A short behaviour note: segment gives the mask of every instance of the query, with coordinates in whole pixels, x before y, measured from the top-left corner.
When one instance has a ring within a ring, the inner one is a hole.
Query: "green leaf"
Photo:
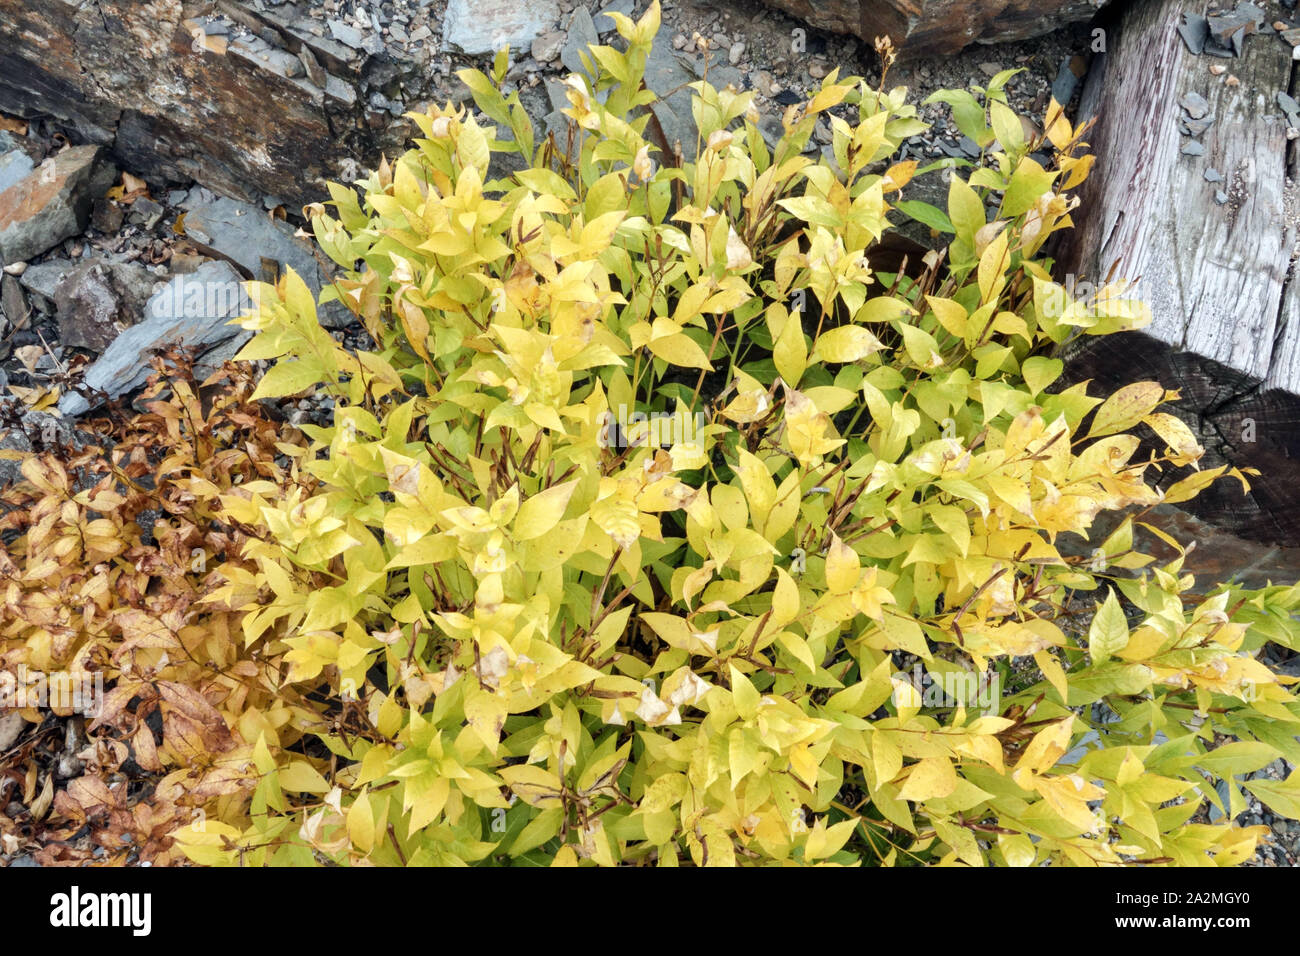
[[[1089,654],[1094,663],[1100,664],[1128,645],[1130,637],[1126,619],[1122,608],[1113,590],[1110,590],[1106,599],[1096,613],[1089,628]]]
[[[951,220],[943,211],[932,205],[918,200],[900,200],[894,204],[897,209],[909,217],[939,232],[953,233],[954,229]]]
[[[1246,781],[1243,785],[1272,810],[1292,820],[1300,820],[1300,771],[1294,771],[1285,781],[1276,781],[1261,779]]]

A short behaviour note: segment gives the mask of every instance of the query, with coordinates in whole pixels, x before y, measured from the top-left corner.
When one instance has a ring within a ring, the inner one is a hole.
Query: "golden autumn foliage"
[[[950,97],[996,163],[951,181],[947,213],[900,199],[916,164],[887,162],[922,126],[905,93],[830,74],[808,104],[789,109],[775,150],[759,134],[750,94],[695,84],[699,159],[681,163],[655,139],[641,78],[658,23],[657,5],[638,23],[614,14],[626,46],[592,49],[594,80],[569,79],[571,140],[538,142],[522,107],[482,73],[463,71],[480,113],[449,106],[411,115],[422,135],[410,151],[313,211],[315,238],[346,273],[330,291],[364,323],[375,347],[349,352],[319,326],[314,298],[296,275],[259,288],[241,360],[274,360],[251,399],[324,391],[334,399],[333,425],[283,433],[231,391],[212,428],[184,392],[153,408],[175,466],[158,491],[176,517],[148,553],[95,551],[137,515],[128,502],[82,500],[34,459],[8,568],[6,653],[47,666],[81,653],[116,681],[97,746],[156,749],[160,804],[139,814],[199,864],[846,865],[1237,864],[1251,855],[1264,830],[1193,819],[1223,779],[1238,811],[1241,776],[1297,751],[1298,702],[1254,654],[1267,640],[1293,646],[1300,589],[1212,587],[1133,549],[1142,508],[1189,497],[1224,468],[1155,490],[1158,472],[1201,455],[1184,424],[1158,409],[1173,395],[1147,381],[1102,398],[1059,387],[1058,343],[1140,326],[1150,314],[1116,287],[1081,305],[1054,282],[1043,243],[1071,222],[1068,192],[1089,170],[1078,135],[1054,104],[1044,125],[1056,162],[1044,169],[994,79],[987,90]],[[947,249],[904,275],[873,266],[873,248],[905,213],[951,233]],[[1279,814],[1300,817],[1300,780],[1244,784]],[[1134,510],[1109,537],[1078,549],[1101,511]],[[818,115],[834,130],[830,158],[804,154]],[[75,803],[90,815],[122,799],[87,783]],[[195,546],[213,556],[205,577],[177,573]],[[492,154],[517,152],[525,168],[497,178]],[[151,705],[163,713],[161,745],[140,721]],[[1137,426],[1158,434],[1164,453],[1140,453]],[[90,584],[93,559],[124,585]],[[86,538],[62,554],[55,539],[81,528]],[[184,582],[150,591],[148,573]]]

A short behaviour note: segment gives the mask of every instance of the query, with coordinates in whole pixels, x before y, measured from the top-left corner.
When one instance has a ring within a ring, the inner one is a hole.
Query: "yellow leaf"
[[[793,387],[797,385],[807,365],[807,348],[802,327],[802,315],[797,311],[789,314],[773,347],[773,361],[782,378],[788,386]]]
[[[521,504],[513,525],[513,535],[517,541],[525,541],[537,538],[552,530],[561,519],[578,484],[578,479],[548,488],[525,499]]]
[[[354,847],[368,854],[374,848],[376,826],[369,795],[363,792],[356,799],[347,814],[347,826],[349,837]]]
[[[826,331],[818,339],[814,348],[813,359],[821,359],[825,361],[841,363],[855,362],[881,350],[884,346],[873,334],[863,327],[854,325],[846,325]]]
[[[1137,424],[1150,414],[1165,397],[1165,389],[1160,383],[1150,381],[1134,383],[1123,387],[1110,396],[1095,413],[1088,437],[1095,438],[1122,432]]]
[[[945,797],[953,793],[957,786],[957,776],[952,762],[944,757],[929,757],[921,760],[911,768],[906,780],[899,792],[899,799],[911,801],[921,801]]]
[[[679,332],[649,342],[648,346],[652,353],[675,366],[711,370],[712,366],[703,350],[696,342],[683,332]]]
[[[329,791],[330,786],[323,776],[307,762],[299,760],[293,762],[287,767],[279,771],[279,781],[282,789],[296,792],[325,793]]]

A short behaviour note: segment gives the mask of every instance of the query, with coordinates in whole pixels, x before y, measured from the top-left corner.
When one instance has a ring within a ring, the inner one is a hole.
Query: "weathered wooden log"
[[[1207,451],[1202,468],[1224,463],[1261,470],[1247,495],[1236,482],[1220,481],[1185,507],[1211,528],[1266,547],[1300,545],[1300,310],[1291,273],[1296,233],[1289,204],[1287,119],[1276,103],[1292,82],[1292,49],[1272,34],[1246,35],[1240,57],[1195,56],[1178,32],[1183,13],[1203,14],[1204,4],[1190,0],[1138,0],[1123,9],[1117,29],[1108,31],[1108,51],[1093,63],[1080,112],[1096,111],[1096,126],[1088,138],[1098,159],[1057,261],[1072,282],[1097,282],[1112,274],[1139,280],[1133,291],[1151,305],[1154,322],[1143,331],[1081,340],[1065,350],[1067,382],[1092,379],[1099,395],[1136,380],[1155,379],[1182,393],[1173,410],[1189,424]]]
[[[767,0],[768,3],[817,27],[834,32],[855,34],[870,44],[878,37],[888,35],[904,57],[950,54],[971,44],[1008,42],[1046,34],[1062,26],[1091,19],[1109,0]]]

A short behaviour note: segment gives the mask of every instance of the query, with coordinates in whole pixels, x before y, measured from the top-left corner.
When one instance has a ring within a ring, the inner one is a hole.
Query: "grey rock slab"
[[[116,170],[105,161],[100,147],[88,145],[70,148],[48,159],[0,195],[0,259],[7,263],[30,259],[68,238],[82,232],[87,225],[94,199],[103,193],[116,177]]]
[[[588,46],[599,44],[599,37],[590,13],[585,6],[579,6],[575,10],[570,22],[567,40],[561,55],[561,62],[568,71],[576,73],[586,73],[581,55],[585,53],[590,57]]]
[[[1203,176],[1206,180],[1213,183],[1222,182],[1224,179],[1223,175],[1218,171],[1212,167],[1205,169]]]
[[[227,323],[252,306],[238,273],[225,261],[203,263],[194,273],[176,276],[148,302],[143,321],[122,333],[86,371],[82,384],[92,399],[70,391],[59,401],[59,409],[65,416],[75,416],[93,407],[91,402],[100,398],[99,392],[110,398],[117,398],[143,385],[149,375],[151,358],[157,350],[179,345],[195,347],[201,351],[240,334],[240,328]]]
[[[663,129],[670,149],[675,141],[681,141],[684,158],[691,160],[695,157],[697,135],[691,108],[692,91],[687,86],[697,78],[694,72],[686,67],[668,44],[655,44],[647,60],[644,80],[647,86],[661,98],[652,107]]]
[[[594,18],[598,30],[602,33],[616,30],[616,21],[608,13],[619,13],[634,19],[635,4],[634,0],[614,0],[613,2],[605,4]]]
[[[38,294],[52,302],[60,282],[74,264],[69,259],[50,259],[44,262],[29,266],[19,279],[23,287],[29,291]]]
[[[269,259],[278,263],[281,269],[292,268],[317,296],[330,279],[317,258],[313,244],[294,235],[294,229],[283,221],[274,219],[257,206],[224,197],[215,197],[207,201],[192,194],[186,205],[185,232],[190,238],[237,262],[255,278],[266,281],[262,260]],[[348,324],[352,317],[340,303],[332,302],[317,311],[323,324],[334,327]]]
[[[333,19],[327,22],[332,38],[354,49],[361,49],[363,37],[360,30],[338,19]]]
[[[1255,28],[1256,18],[1239,10],[1230,13],[1207,16],[1207,22],[1210,35],[1221,43],[1226,44],[1233,43],[1235,35]]]
[[[449,0],[443,23],[443,49],[456,49],[468,55],[490,54],[507,45],[515,49],[527,48],[537,36],[550,30],[559,21],[560,9],[555,0],[530,0],[526,4],[514,0]]]
[[[1205,151],[1204,147],[1200,142],[1192,141],[1185,144],[1181,149],[1181,153],[1188,156],[1196,156],[1203,155]]]

